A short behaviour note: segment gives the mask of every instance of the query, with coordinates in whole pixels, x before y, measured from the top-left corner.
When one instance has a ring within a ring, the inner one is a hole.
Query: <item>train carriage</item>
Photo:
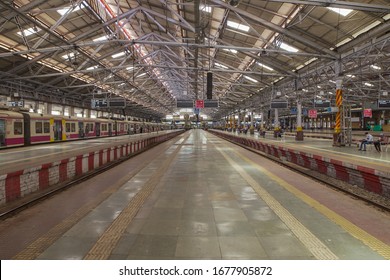
[[[65,139],[63,140],[72,140],[79,139],[80,137],[79,131],[78,128],[78,124],[79,120],[77,118],[73,117],[66,117],[68,118],[64,118],[64,132],[65,130],[64,137]]]
[[[144,133],[163,130],[163,124],[153,123],[146,123],[137,121],[117,120],[99,118],[95,119],[91,118],[84,118],[47,115],[28,112],[22,109],[18,111],[6,108],[0,108],[0,148],[27,145],[60,141],[66,141],[87,138],[104,137]]]
[[[45,115],[41,114],[33,113],[22,113],[24,117],[25,123],[25,145],[50,142],[61,141],[66,140],[66,135],[64,127],[65,121],[62,116]]]
[[[23,115],[17,112],[5,110],[0,110],[0,147],[9,147],[20,146],[24,145],[24,120]]]

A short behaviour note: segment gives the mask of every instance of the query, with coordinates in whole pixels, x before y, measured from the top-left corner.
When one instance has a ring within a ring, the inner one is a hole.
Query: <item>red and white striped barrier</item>
[[[0,206],[9,202],[14,201],[25,196],[48,188],[73,179],[93,170],[120,159],[126,157],[136,154],[148,149],[156,144],[166,141],[180,134],[183,131],[177,131],[167,134],[155,136],[132,142],[76,156],[45,164],[6,174],[0,175]]]
[[[390,198],[390,172],[385,172],[362,166],[340,161],[322,156],[298,151],[284,147],[270,144],[260,141],[214,130],[210,130],[210,132],[220,137],[228,140],[251,148],[272,156],[282,161],[290,162],[304,167],[309,169],[314,170],[340,180],[345,181],[351,184],[386,197]]]

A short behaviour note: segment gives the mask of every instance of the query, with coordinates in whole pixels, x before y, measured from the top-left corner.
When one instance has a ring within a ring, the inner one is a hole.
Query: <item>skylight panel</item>
[[[38,28],[29,28],[24,30],[23,29],[23,34],[22,31],[17,32],[17,33],[19,36],[23,36],[24,33],[24,36],[29,36],[41,30]]]
[[[257,65],[266,69],[270,71],[274,71],[274,69],[270,67],[259,62],[257,62]]]
[[[246,79],[255,83],[259,82],[258,81],[248,76],[244,75],[244,79],[245,77]]]
[[[328,9],[339,14],[343,16],[346,16],[350,14],[353,10],[349,9],[338,8],[328,7]]]
[[[241,24],[231,21],[228,20],[227,22],[227,26],[240,30],[246,32],[248,32],[250,27],[245,25]]]
[[[125,52],[122,52],[112,55],[112,58],[117,58],[125,55]]]
[[[281,48],[287,51],[294,52],[298,52],[299,50],[294,47],[291,46],[285,43],[281,43],[280,48]]]
[[[68,7],[64,8],[57,10],[58,13],[62,16],[66,14],[71,8],[72,7]],[[79,10],[83,7],[78,6],[74,8],[72,12],[74,12]]]
[[[65,60],[69,60],[75,57],[76,54],[73,52],[66,54],[61,57]]]

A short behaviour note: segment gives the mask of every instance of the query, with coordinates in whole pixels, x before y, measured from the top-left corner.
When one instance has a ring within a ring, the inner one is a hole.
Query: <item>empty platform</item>
[[[215,260],[228,259],[305,260],[319,259],[378,260],[390,258],[390,222],[389,215],[285,168],[275,163],[202,130],[192,130],[161,144],[82,184],[71,188],[0,223],[0,258],[5,259],[38,259],[42,260],[89,259],[139,259],[199,259]]]

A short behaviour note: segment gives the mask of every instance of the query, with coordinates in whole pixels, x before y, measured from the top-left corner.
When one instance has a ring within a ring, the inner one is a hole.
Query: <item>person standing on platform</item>
[[[362,141],[361,139],[361,143],[359,147],[359,150],[366,151],[366,145],[368,144],[372,144],[373,142],[373,137],[370,133],[366,132],[365,131],[365,136],[366,136]]]
[[[376,150],[379,152],[381,152],[381,144],[385,142],[385,137],[383,133],[382,132],[379,136],[379,139],[376,141],[374,141],[374,145]]]

